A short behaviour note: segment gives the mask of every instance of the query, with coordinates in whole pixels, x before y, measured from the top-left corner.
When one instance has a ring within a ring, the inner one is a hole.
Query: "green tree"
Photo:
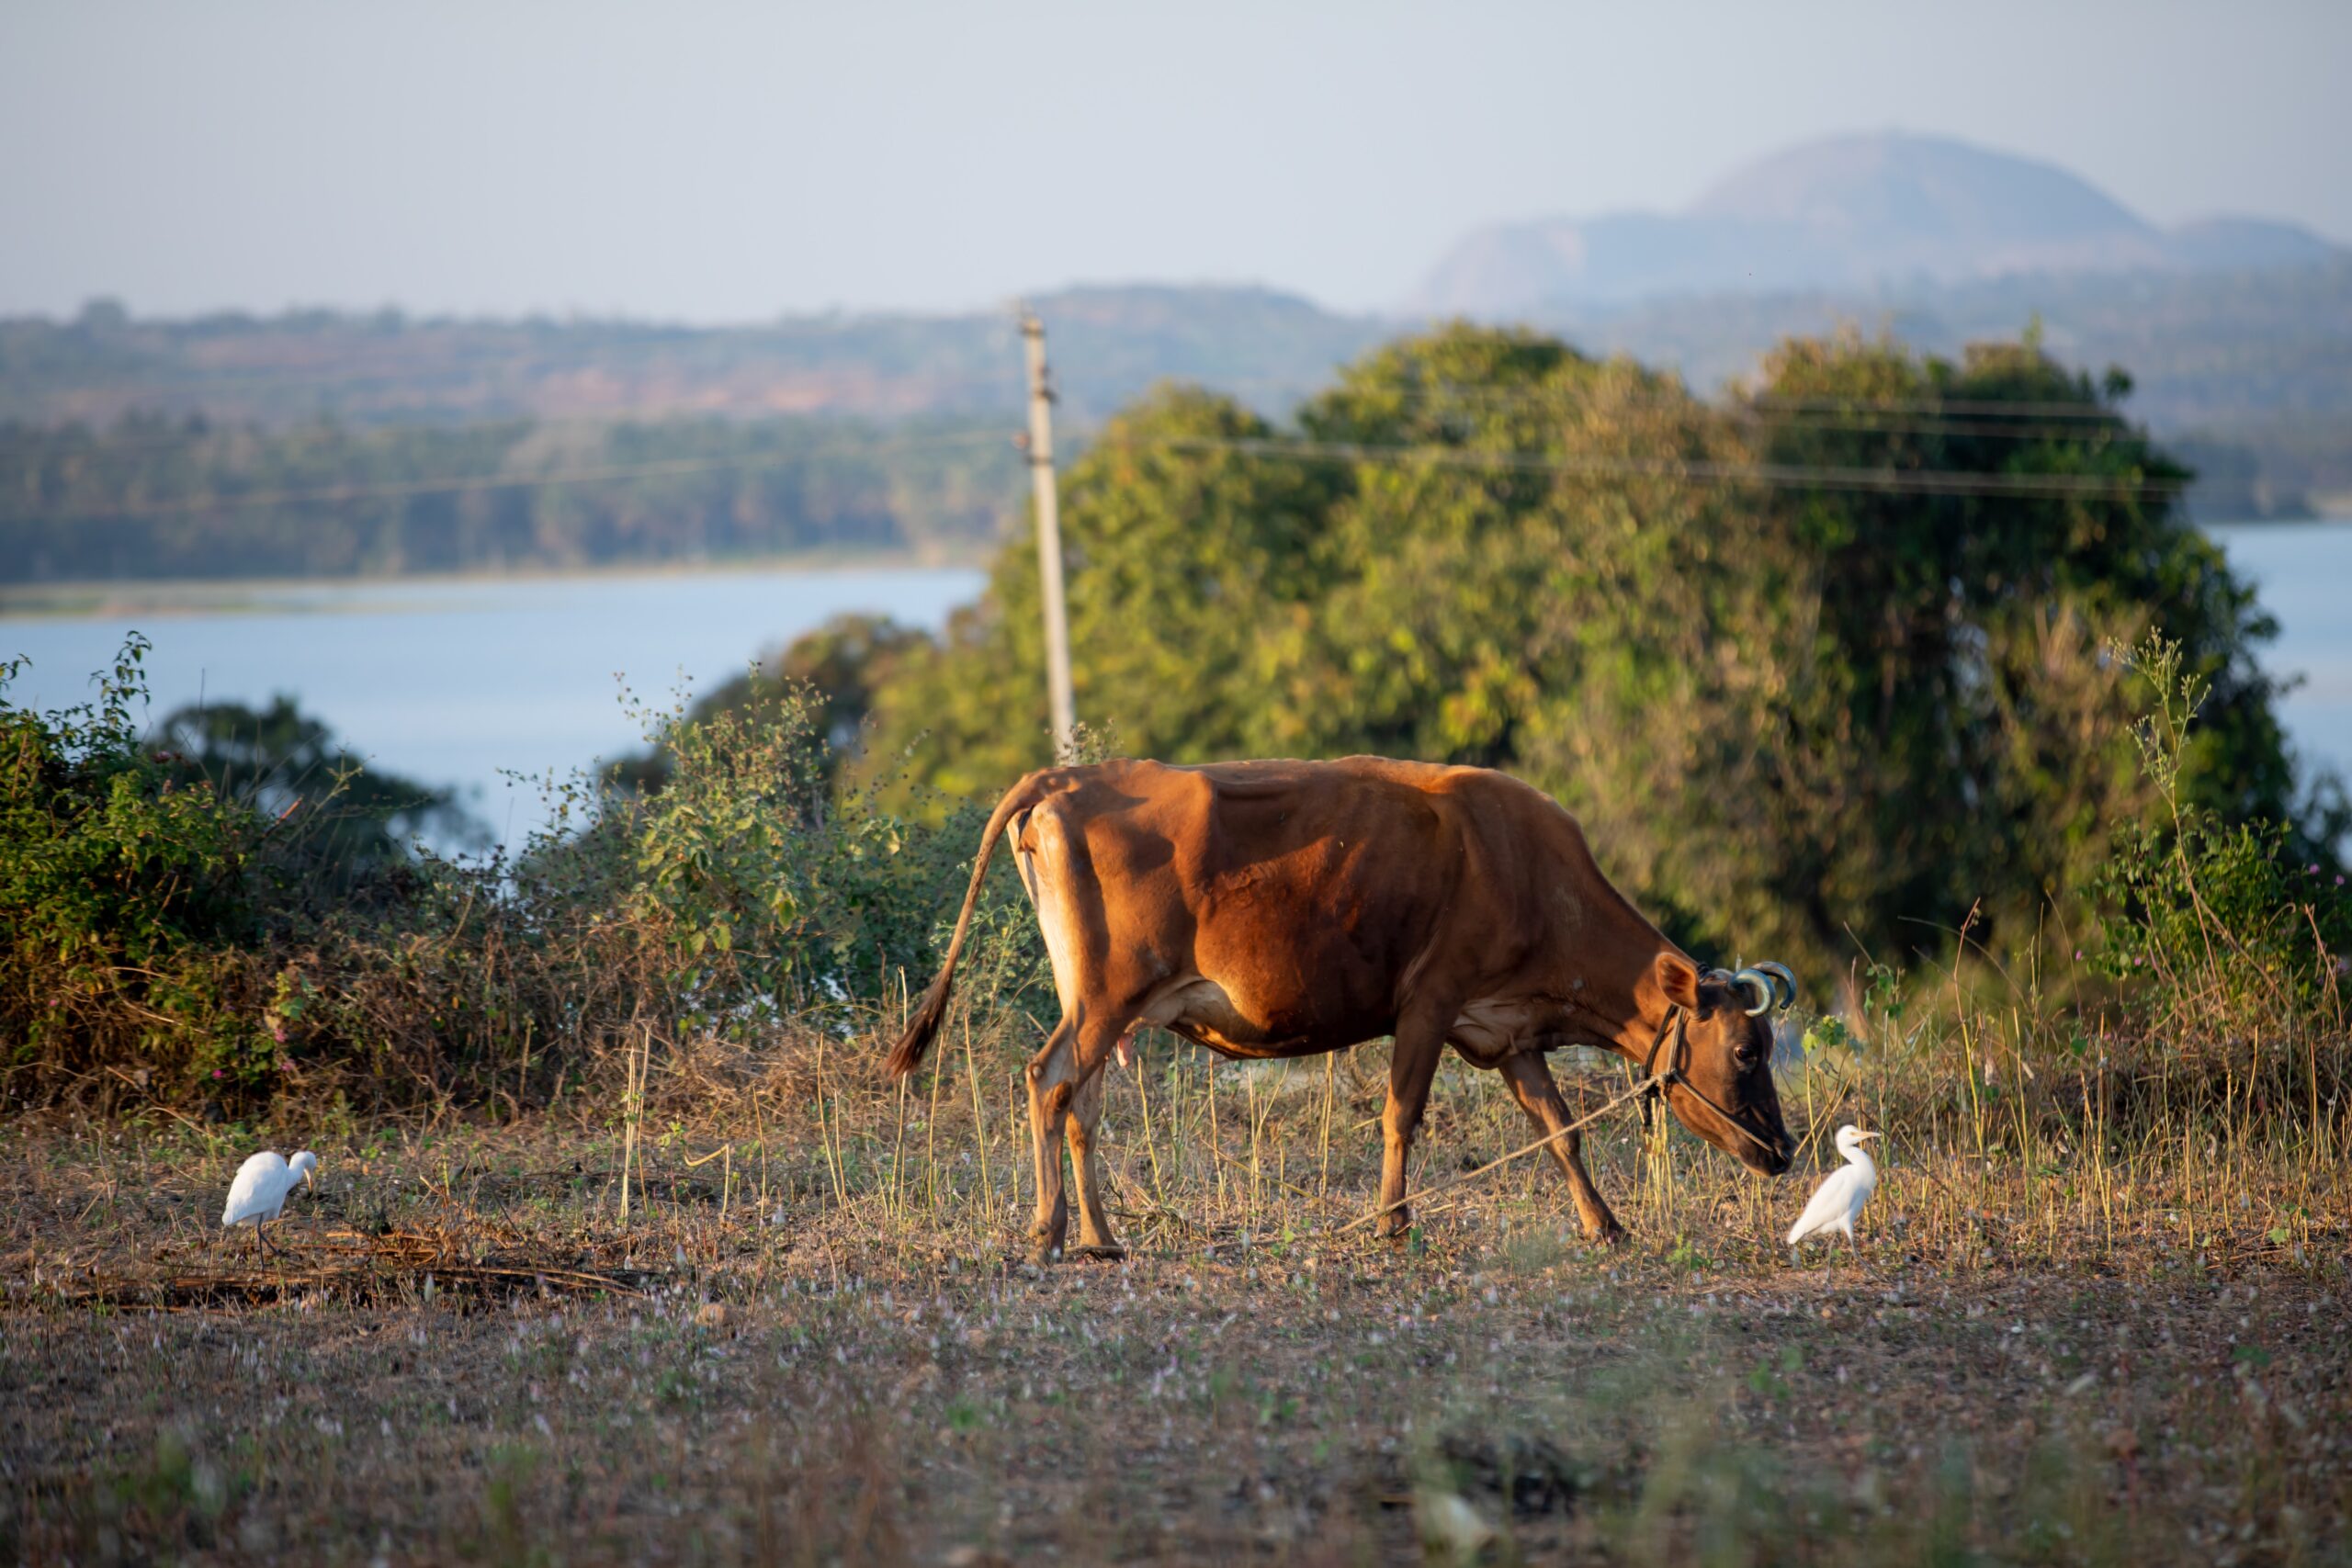
[[[1197,759],[1263,748],[1269,732],[1261,697],[1283,637],[1308,628],[1318,567],[1317,536],[1327,525],[1338,483],[1329,471],[1261,460],[1231,446],[1274,434],[1267,422],[1228,400],[1193,390],[1163,388],[1113,421],[1066,476],[1066,562],[1073,646],[1084,650],[1073,671],[1080,716],[1112,724],[1124,747],[1169,758]],[[910,649],[875,694],[876,738],[865,771],[959,797],[987,794],[1049,758],[1035,534],[1025,532],[999,554],[981,601],[956,614],[937,645]]]
[[[2254,650],[2273,628],[2172,498],[2183,474],[2114,411],[2125,384],[2098,389],[2023,344],[1976,352],[1956,364],[1857,341],[1787,344],[1735,410],[1698,402],[1674,379],[1623,360],[1595,361],[1536,334],[1454,326],[1378,350],[1300,411],[1294,438],[1222,398],[1163,389],[1114,422],[1068,474],[1065,522],[1078,705],[1130,751],[1171,759],[1369,751],[1503,766],[1549,789],[1584,818],[1604,864],[1687,941],[1838,967],[1857,940],[1878,951],[1939,945],[1975,909],[2022,942],[2051,907],[2070,920],[2113,827],[2145,807],[2120,681],[2101,649],[2161,626],[2214,687],[2188,787],[2226,817],[2295,820],[2314,847],[2337,829],[2324,803],[2297,809],[2291,769]],[[1025,540],[1001,554],[983,601],[957,616],[941,645],[910,651],[878,690],[869,777],[891,773],[956,796],[987,795],[1046,757],[1034,552]],[[1847,471],[1937,476],[1921,485],[1855,486]]]
[[[788,723],[801,728],[820,748],[815,765],[829,785],[863,751],[866,723],[876,691],[909,651],[932,647],[930,634],[881,616],[853,613],[838,615],[695,699],[682,715],[684,727],[705,726],[723,714],[770,726]],[[663,788],[674,773],[675,758],[666,745],[656,745],[609,765],[605,774],[612,783],[643,794]]]
[[[1751,558],[1764,593],[1748,596],[1747,631],[1772,681],[1736,713],[1750,741],[1716,782],[1704,820],[1744,845],[1736,874],[1707,877],[1686,855],[1668,880],[1685,889],[1712,880],[1740,911],[1742,931],[1780,931],[1818,947],[1936,948],[1972,911],[2021,942],[2047,915],[2073,921],[2115,826],[2147,809],[2145,784],[2128,738],[2137,703],[2105,649],[2163,629],[2214,693],[2185,777],[2195,799],[2233,819],[2310,820],[2322,839],[2341,829],[2324,803],[2299,812],[2290,759],[2255,652],[2276,627],[2180,508],[2178,491],[2188,477],[2113,407],[2129,384],[2119,374],[2103,389],[2048,360],[2030,340],[1973,349],[1959,364],[1856,341],[1792,343],[1770,357],[1745,403],[1755,457],[1778,468],[1957,477],[1952,493],[1785,485],[1762,501],[1767,525]],[[2048,479],[2076,488],[2063,493],[2001,493],[1998,485]]]
[[[280,859],[299,854],[308,874],[339,886],[349,886],[409,860],[417,839],[431,837],[446,848],[475,848],[487,840],[486,829],[465,809],[453,790],[431,787],[369,766],[342,745],[327,724],[300,711],[292,698],[280,693],[262,708],[220,702],[180,708],[157,726],[150,743],[157,761],[176,779],[209,787],[220,799],[243,807],[269,824]]]

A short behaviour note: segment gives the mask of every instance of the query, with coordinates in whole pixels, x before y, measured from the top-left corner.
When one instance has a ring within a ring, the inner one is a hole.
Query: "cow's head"
[[[1678,953],[1663,952],[1656,959],[1656,977],[1668,1000],[1682,1008],[1686,1046],[1679,1065],[1686,1082],[1668,1085],[1667,1098],[1679,1120],[1694,1134],[1764,1175],[1779,1175],[1792,1164],[1794,1144],[1783,1122],[1770,1066],[1774,1042],[1771,1016],[1794,998],[1794,979],[1778,964],[1757,969],[1702,971]],[[1670,1032],[1654,1065],[1665,1067],[1675,1046]]]

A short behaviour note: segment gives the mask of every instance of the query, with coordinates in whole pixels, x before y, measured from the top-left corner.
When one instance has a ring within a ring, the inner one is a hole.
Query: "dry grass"
[[[17,1122],[2,1134],[20,1189],[0,1221],[6,1555],[28,1561],[624,1562],[1419,1561],[1446,1496],[1497,1531],[1485,1561],[2336,1562],[2352,1538],[2352,1401],[2340,1089],[2319,1080],[2329,1115],[2303,1124],[2235,1083],[2204,1099],[2087,1053],[2073,1076],[2028,1069],[2030,1025],[1901,1049],[1824,1056],[1785,1084],[1792,1124],[1821,1134],[1850,1116],[1887,1130],[1893,1156],[1858,1258],[1791,1263],[1776,1241],[1810,1182],[1760,1183],[1679,1132],[1645,1138],[1629,1114],[1587,1145],[1598,1181],[1638,1239],[1609,1254],[1585,1248],[1556,1176],[1530,1159],[1470,1187],[1394,1252],[1338,1230],[1371,1204],[1385,1051],[1245,1071],[1155,1040],[1136,1073],[1114,1069],[1106,1158],[1128,1262],[1029,1267],[1026,1122],[1015,1091],[1025,1020],[996,1014],[903,1089],[879,1080],[875,1039],[654,1055],[641,1096],[572,1100],[519,1123],[278,1127],[322,1154],[322,1190],[293,1200],[285,1262],[258,1266],[212,1223],[247,1129]],[[1524,1122],[1486,1077],[1449,1067],[1434,1096],[1418,1180],[1434,1180],[1525,1142]],[[1624,1081],[1595,1070],[1584,1089],[1594,1105]],[[633,1119],[628,1222],[619,1182]]]

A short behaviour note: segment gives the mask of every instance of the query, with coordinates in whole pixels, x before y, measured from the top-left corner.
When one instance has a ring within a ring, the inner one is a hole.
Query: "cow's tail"
[[[897,1078],[912,1073],[928,1052],[945,1013],[954,975],[977,907],[995,847],[1013,815],[1035,804],[1045,794],[1040,774],[1030,774],[1005,795],[992,813],[980,842],[972,874],[943,965],[924,995],[888,1059],[888,1071]]]

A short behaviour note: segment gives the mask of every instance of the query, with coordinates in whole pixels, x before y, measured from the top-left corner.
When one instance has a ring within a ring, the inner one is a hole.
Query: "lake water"
[[[283,690],[334,726],[350,747],[390,771],[472,791],[471,807],[510,845],[541,819],[538,795],[502,779],[501,769],[533,773],[586,766],[635,748],[641,739],[618,700],[617,674],[657,703],[683,685],[703,691],[743,669],[751,659],[842,612],[876,612],[931,628],[979,591],[981,573],[967,569],[805,569],[485,581],[120,589],[85,614],[38,615],[0,611],[0,657],[23,653],[35,661],[10,701],[50,708],[86,698],[89,672],[106,666],[131,626],[149,635],[155,717],[203,696],[256,704]],[[2236,568],[2253,579],[2283,629],[2267,660],[2276,673],[2305,677],[2281,712],[2304,761],[2352,771],[2352,522],[2215,528]]]
[[[89,672],[107,666],[130,628],[147,634],[153,718],[203,698],[258,705],[282,690],[332,726],[350,748],[392,773],[468,790],[470,808],[511,846],[543,818],[539,793],[502,778],[501,769],[538,774],[586,766],[638,748],[643,738],[618,699],[621,675],[639,697],[663,706],[673,690],[705,691],[741,671],[757,656],[843,612],[878,612],[931,629],[979,592],[983,574],[969,569],[803,569],[544,578],[187,588],[128,587],[90,615],[0,615],[0,656],[29,655],[34,664],[9,696],[15,705],[55,707],[87,698]]]
[[[2300,677],[2301,684],[2279,704],[2279,714],[2304,768],[2325,766],[2352,780],[2352,519],[2312,523],[2222,526],[2208,530],[2222,544],[2235,570],[2256,584],[2262,603],[2280,624],[2280,635],[2267,651],[2263,662],[2278,677]]]

